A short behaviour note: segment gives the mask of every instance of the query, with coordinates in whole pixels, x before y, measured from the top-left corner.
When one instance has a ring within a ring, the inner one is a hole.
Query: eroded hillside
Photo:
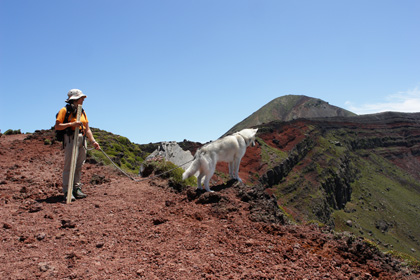
[[[350,231],[374,242],[386,250],[396,250],[420,258],[420,224],[412,221],[420,221],[420,114],[385,113],[381,114],[342,118],[330,118],[311,120],[299,120],[288,122],[275,122],[260,127],[259,136],[269,156],[261,157],[261,166],[270,165],[267,170],[259,172],[261,183],[276,196],[280,207],[298,221],[316,221],[332,226],[337,230]]]

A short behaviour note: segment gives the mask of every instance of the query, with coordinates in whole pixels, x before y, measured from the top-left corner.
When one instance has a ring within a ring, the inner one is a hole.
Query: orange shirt
[[[61,108],[57,116],[56,120],[62,123],[64,122],[66,111],[66,107],[62,107],[64,108]],[[82,123],[84,128],[85,126],[86,128],[86,124],[88,124],[88,120],[86,114],[82,112],[80,120]],[[76,120],[76,114],[71,113],[69,116],[68,121],[69,122],[75,122]],[[73,128],[72,126],[72,130],[75,130],[74,126]],[[79,129],[83,129],[81,126]]]

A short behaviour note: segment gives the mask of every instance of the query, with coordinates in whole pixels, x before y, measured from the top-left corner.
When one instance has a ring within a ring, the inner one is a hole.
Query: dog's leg
[[[236,158],[234,158],[232,162],[230,164],[232,165],[231,178],[237,180],[237,173],[236,168],[237,170],[236,163]]]
[[[230,163],[229,161],[229,174],[231,179],[235,179],[234,170],[235,170],[234,163],[232,160]]]
[[[205,176],[204,185],[205,188],[207,192],[212,192],[214,191],[210,190],[209,186],[209,182],[215,171],[216,164],[213,165],[215,166],[212,165]]]
[[[239,176],[239,169],[241,158],[235,158],[234,161],[234,178],[238,180],[238,181],[242,183],[242,181],[240,177]]]
[[[198,190],[202,190],[202,186],[201,181],[203,177],[204,174],[201,172],[200,172],[198,177],[197,178],[197,188]]]
[[[206,191],[209,192],[215,192],[212,190],[210,190],[209,186],[209,182],[212,176],[210,176],[206,175],[204,182],[204,186]]]

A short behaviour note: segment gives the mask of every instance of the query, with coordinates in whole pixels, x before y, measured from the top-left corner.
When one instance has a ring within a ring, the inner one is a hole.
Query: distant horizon
[[[355,117],[369,115],[374,115],[390,113],[413,114],[419,114],[420,112],[406,112],[392,111],[388,111],[372,113],[361,114],[357,114],[346,109],[335,105],[331,104],[327,101],[319,98],[313,97],[307,95],[285,94],[287,95],[280,96],[273,99],[269,102],[250,114],[249,116],[260,109],[264,106],[273,101],[279,98],[287,96],[303,96],[314,99],[317,99],[325,102],[332,106],[349,111],[350,112],[356,114],[356,116],[349,116],[351,117]],[[154,142],[140,143],[138,143],[134,141],[128,137],[123,134],[114,133],[114,132],[103,129],[99,127],[91,126],[93,128],[99,129],[113,134],[121,136],[126,137],[130,140],[130,142],[141,145],[146,145],[152,143],[168,142],[173,141],[178,142],[182,142],[185,140],[192,142],[204,143],[215,140],[222,136],[224,133],[216,138],[214,139],[210,139],[209,141],[203,142],[197,141],[193,139],[183,139],[182,141],[170,140],[162,140]],[[32,134],[36,132],[37,131],[53,129],[53,127],[49,128],[46,128],[36,129],[33,131],[21,131],[22,134]],[[0,130],[1,133],[5,133],[6,131],[10,130],[14,131],[21,130],[20,128],[10,128],[3,130],[5,131]],[[238,121],[235,125],[239,123],[244,120],[240,120],[242,121]],[[303,118],[301,119],[305,119],[307,118]],[[229,131],[229,129],[225,132]]]

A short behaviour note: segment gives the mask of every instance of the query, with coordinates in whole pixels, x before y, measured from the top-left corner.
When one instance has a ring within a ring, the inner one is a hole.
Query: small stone
[[[153,224],[155,225],[159,225],[164,223],[168,221],[167,219],[160,217],[153,219]]]
[[[36,239],[40,241],[44,239],[45,239],[46,235],[45,233],[39,233],[36,237]]]
[[[63,220],[61,221],[62,225],[61,227],[64,228],[75,228],[76,226],[76,224],[70,220]]]
[[[12,227],[10,224],[6,223],[4,223],[3,228],[6,229],[11,229]]]
[[[222,198],[220,194],[215,192],[207,192],[205,193],[199,197],[196,203],[199,204],[211,204],[218,203]]]
[[[17,239],[21,242],[25,242],[23,241],[27,240],[27,236],[21,236]]]
[[[45,214],[44,217],[46,219],[53,219],[53,216],[48,214]]]
[[[165,201],[165,205],[166,207],[170,207],[175,205],[175,202],[171,201]]]
[[[66,259],[80,259],[80,258],[75,252],[71,252],[66,254]]]
[[[43,210],[43,209],[42,205],[38,204],[35,204],[31,205],[28,209],[29,213],[35,213]]]
[[[245,245],[248,247],[254,246],[255,245],[255,241],[251,239],[250,239],[246,241],[245,240]]]
[[[46,262],[42,262],[38,264],[38,266],[40,270],[40,271],[45,272],[49,270],[50,268],[49,264]]]
[[[203,217],[202,213],[197,212],[193,214],[193,216],[196,220],[201,221],[204,219],[204,215]]]
[[[347,220],[346,223],[347,226],[352,227],[353,226],[353,222],[351,220]]]

